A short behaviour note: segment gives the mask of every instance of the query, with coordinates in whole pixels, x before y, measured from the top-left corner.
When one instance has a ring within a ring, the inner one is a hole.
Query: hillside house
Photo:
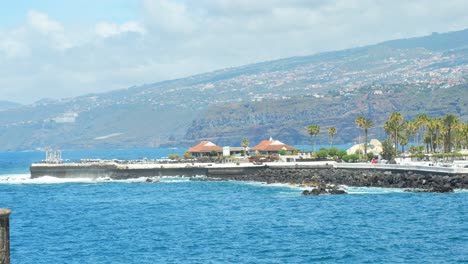
[[[250,149],[250,151],[254,151],[256,155],[257,154],[267,154],[265,155],[274,154],[279,154],[280,151],[284,150],[290,153],[294,151],[297,151],[297,149],[286,144],[278,140],[274,140],[271,138],[268,140],[264,140],[261,142],[256,146]]]
[[[223,148],[218,146],[215,144],[209,141],[203,141],[198,144],[188,149],[187,152],[191,154],[195,157],[212,156],[215,154],[217,156],[223,153]]]

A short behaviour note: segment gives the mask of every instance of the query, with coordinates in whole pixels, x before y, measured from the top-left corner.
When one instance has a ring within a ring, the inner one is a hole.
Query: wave
[[[45,176],[32,179],[30,174],[7,174],[5,175],[0,175],[0,184],[55,184],[78,183],[105,183],[109,182],[132,183],[145,183],[149,179],[156,183],[179,183],[190,182],[190,177],[165,176],[149,177],[143,177],[120,180],[112,179],[108,177],[94,178],[61,178],[50,176]],[[354,187],[341,185],[339,189],[343,189],[350,194],[380,194],[399,193],[403,193],[406,188],[394,188],[372,187]],[[257,182],[250,181],[246,182],[237,182],[237,183],[253,185],[265,187],[286,188],[297,191],[310,190],[311,187],[302,186],[294,184],[282,183],[275,183],[269,184],[262,182]],[[467,193],[468,190],[460,189],[455,189],[455,193]]]
[[[347,190],[348,194],[380,194],[399,193],[403,193],[406,188],[393,188],[375,187],[348,187]]]
[[[395,188],[373,187],[355,187],[343,185],[338,185],[339,189],[345,190],[349,194],[382,194],[399,193],[403,193],[406,188]],[[260,186],[271,187],[285,187],[294,190],[302,191],[306,190],[310,190],[313,188],[306,186],[302,186],[298,184],[280,183],[275,183],[269,184],[262,182],[246,182],[247,184]]]
[[[133,183],[144,183],[149,179],[153,182],[169,183],[186,182],[190,180],[189,178],[165,176],[161,177],[142,177],[122,180],[110,179],[109,177],[91,178],[61,178],[50,176],[46,176],[35,178],[31,178],[31,174],[11,174],[7,175],[0,175],[0,184],[54,184],[77,183],[103,183],[110,182]]]

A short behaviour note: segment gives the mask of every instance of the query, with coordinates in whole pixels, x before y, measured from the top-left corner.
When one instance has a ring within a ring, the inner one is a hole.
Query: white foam
[[[10,175],[4,175],[0,176],[0,184],[58,184],[62,183],[83,182],[92,182],[95,180],[91,178],[59,178],[50,176],[46,176],[35,178],[31,178],[30,174],[14,174]]]
[[[403,193],[405,189],[406,188],[392,188],[374,187],[348,187],[348,188],[347,192],[350,194],[379,194],[398,193]]]
[[[171,183],[182,182],[187,182],[191,179],[180,177],[143,177],[135,178],[120,180],[110,179],[109,177],[93,178],[61,178],[50,176],[46,176],[35,178],[31,178],[31,174],[10,174],[8,175],[0,175],[0,184],[52,184],[75,183],[100,183],[111,182],[134,183],[139,183],[146,182],[148,178],[155,182]]]

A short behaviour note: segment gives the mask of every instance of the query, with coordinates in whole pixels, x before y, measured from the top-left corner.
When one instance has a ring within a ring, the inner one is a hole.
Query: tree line
[[[448,114],[442,117],[432,118],[425,113],[418,115],[414,120],[405,120],[404,116],[398,112],[393,112],[382,126],[388,137],[382,142],[384,155],[388,157],[395,157],[399,151],[400,146],[401,152],[405,152],[405,147],[411,144],[410,151],[413,153],[451,153],[456,152],[468,146],[468,124],[461,121],[458,116],[452,114]],[[368,150],[368,136],[369,130],[375,127],[374,121],[359,114],[355,119],[356,126],[363,131],[365,140],[364,145],[364,156],[367,156]],[[316,124],[312,124],[307,127],[307,133],[311,136],[313,145],[314,153],[315,149],[317,137],[320,132],[320,126]],[[338,131],[335,127],[330,127],[327,132],[329,136],[330,148],[333,148],[333,140]]]

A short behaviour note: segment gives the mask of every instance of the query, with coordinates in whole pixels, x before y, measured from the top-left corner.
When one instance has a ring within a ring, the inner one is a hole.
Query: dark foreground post
[[[7,209],[4,209],[0,208],[0,264],[10,264],[10,243],[9,222],[9,215],[11,214],[11,210]]]

